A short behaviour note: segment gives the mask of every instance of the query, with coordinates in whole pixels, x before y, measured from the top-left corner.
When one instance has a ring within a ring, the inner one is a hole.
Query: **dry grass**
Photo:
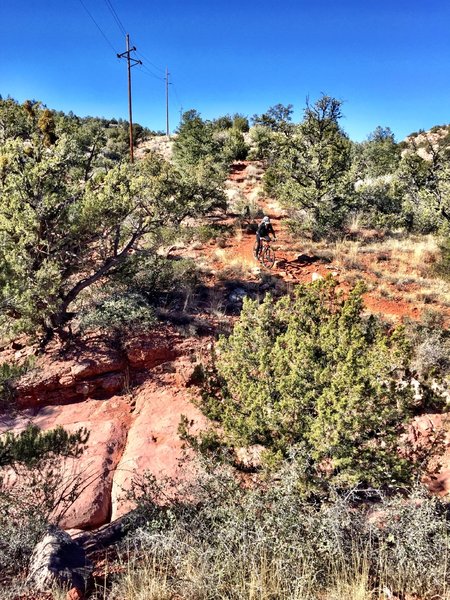
[[[151,480],[148,495],[140,498],[141,518],[131,530],[119,564],[111,566],[104,597],[100,591],[94,600],[165,600],[169,598],[180,600],[375,600],[399,597],[450,599],[447,586],[450,581],[448,569],[448,524],[445,507],[436,499],[426,497],[421,489],[414,491],[409,499],[379,497],[379,502],[369,510],[363,505],[358,509],[352,500],[337,497],[321,504],[306,501],[298,494],[298,466],[289,462],[276,476],[266,491],[241,489],[223,470],[199,480],[200,487],[190,492],[202,501],[195,507],[175,503],[169,510],[157,508],[153,499],[159,496]]]
[[[211,599],[266,600],[385,600],[403,597],[420,598],[416,595],[406,596],[399,592],[403,588],[401,572],[396,583],[387,564],[379,564],[376,571],[364,551],[356,550],[342,563],[337,548],[335,561],[325,567],[330,570],[327,584],[321,583],[319,567],[311,557],[303,559],[299,557],[294,571],[288,573],[282,556],[274,559],[263,547],[259,553],[240,554],[245,548],[229,549],[230,556],[217,557],[212,565],[207,558],[203,561],[201,549],[192,548],[183,559],[174,562],[170,554],[154,556],[126,551],[119,560],[120,569],[114,569],[122,573],[110,588],[99,586],[95,595],[96,600],[203,600]],[[434,597],[443,600],[450,600],[450,595],[443,581],[441,593]],[[236,567],[232,572],[228,571],[227,565],[232,553],[238,554],[231,560]],[[447,561],[444,555],[442,561]]]
[[[369,280],[372,292],[388,299],[401,299],[425,307],[430,304],[450,308],[450,283],[434,275],[434,266],[439,261],[441,253],[436,237],[429,235],[414,235],[406,236],[399,232],[390,237],[369,240],[357,239],[344,239],[328,245],[323,242],[317,243],[308,240],[297,244],[293,244],[292,248],[332,261],[334,265],[342,270],[342,279],[351,282],[362,276]],[[352,228],[357,231],[359,222],[355,221]]]
[[[399,266],[402,273],[418,276],[429,275],[432,265],[436,263],[440,256],[440,251],[435,237],[431,235],[426,236],[419,236],[397,237],[387,238],[381,242],[369,244],[365,246],[365,252],[374,254],[377,257],[385,255],[389,258],[389,262],[396,262]]]
[[[225,249],[219,248],[214,251],[214,258],[222,264],[222,268],[216,275],[221,279],[250,279],[255,272],[255,263],[254,258],[231,254]]]
[[[100,564],[101,572],[90,600],[384,600],[397,598],[450,600],[448,560],[449,525],[446,505],[436,498],[431,498],[421,489],[412,490],[409,498],[378,495],[376,505],[357,504],[350,490],[344,498],[333,494],[324,502],[305,500],[299,493],[299,484],[304,475],[302,463],[287,462],[268,484],[267,489],[243,489],[226,470],[206,473],[183,491],[191,497],[200,501],[193,505],[176,500],[179,489],[171,491],[170,483],[158,484],[152,476],[139,489],[138,509],[125,525],[129,533],[125,543],[113,553],[114,559]],[[12,600],[20,596],[12,589],[2,591],[2,600]],[[161,506],[156,500],[163,497],[167,504]]]
[[[361,260],[361,255],[360,251],[361,247],[361,242],[357,241],[353,242],[353,241],[344,240],[336,242],[332,248],[333,257],[333,261],[338,267],[343,268],[357,270],[363,270],[364,266]]]

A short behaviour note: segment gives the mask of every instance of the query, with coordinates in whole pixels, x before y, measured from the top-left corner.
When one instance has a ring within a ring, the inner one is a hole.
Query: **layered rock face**
[[[114,349],[104,340],[93,338],[63,356],[55,354],[42,357],[38,362],[37,368],[20,379],[17,385],[17,403],[20,409],[16,416],[3,418],[2,428],[20,431],[31,421],[44,430],[52,429],[59,425],[72,432],[84,427],[90,432],[88,443],[80,459],[65,459],[61,480],[66,486],[76,479],[79,483],[76,500],[64,514],[59,524],[63,529],[93,529],[123,514],[133,506],[124,499],[134,477],[148,471],[157,477],[183,475],[178,467],[182,452],[182,442],[176,434],[181,415],[185,415],[199,427],[204,423],[204,418],[192,403],[193,391],[189,387],[190,376],[196,364],[191,341],[164,327],[145,338],[128,340],[122,349]],[[199,347],[196,339],[196,357]]]

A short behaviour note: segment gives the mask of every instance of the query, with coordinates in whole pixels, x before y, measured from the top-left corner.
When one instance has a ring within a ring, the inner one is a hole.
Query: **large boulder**
[[[84,549],[71,539],[69,534],[55,527],[51,527],[46,535],[36,546],[31,557],[28,579],[35,589],[42,592],[49,591],[56,586],[69,590],[75,588],[81,596],[88,587],[93,568],[92,563],[87,559]]]
[[[22,410],[5,416],[0,424],[0,434],[5,431],[19,433],[31,422],[46,432],[60,426],[71,433],[83,427],[89,431],[89,439],[82,455],[76,458],[66,458],[51,466],[57,474],[63,498],[51,516],[52,521],[64,529],[92,530],[125,513],[129,505],[121,499],[130,488],[133,477],[141,475],[147,470],[157,476],[175,476],[183,451],[182,442],[176,433],[182,413],[197,423],[204,417],[192,403],[194,388],[200,377],[198,366],[200,348],[198,342],[184,337],[171,327],[160,327],[145,336],[129,336],[120,350],[110,340],[91,337],[69,352],[49,351],[38,359],[37,369],[20,379],[17,386],[17,400]],[[17,484],[17,480],[11,479],[10,486]]]
[[[91,529],[101,525],[109,520],[111,509],[111,491],[113,476],[126,444],[131,420],[131,400],[128,396],[114,397],[104,401],[91,400],[71,405],[41,409],[34,419],[35,423],[43,429],[50,429],[60,425],[69,431],[74,431],[84,426],[89,432],[89,440],[83,453],[79,458],[64,460],[61,478],[66,490],[73,488],[75,497],[73,502],[65,511],[59,522],[64,529],[78,528]]]
[[[111,397],[107,400],[97,400],[91,399],[78,403],[58,406],[54,405],[43,407],[36,411],[29,410],[3,423],[6,430],[17,432],[25,428],[30,421],[43,430],[50,430],[60,426],[71,433],[83,427],[89,431],[89,438],[82,454],[76,458],[55,459],[51,468],[58,476],[59,487],[56,496],[62,498],[55,508],[52,519],[65,529],[93,529],[109,521],[111,510],[111,491],[114,472],[126,446],[129,428],[132,418],[133,398],[129,395]],[[10,486],[19,484],[13,470],[9,475],[8,482]]]
[[[145,473],[150,473],[160,480],[166,478],[189,480],[193,475],[187,462],[179,463],[184,455],[184,444],[178,435],[178,428],[183,414],[192,424],[192,431],[195,432],[206,427],[206,419],[193,403],[193,394],[168,382],[164,387],[150,381],[142,385],[135,393],[136,404],[126,446],[114,474],[111,496],[112,521],[125,514],[135,506],[126,499],[136,477]]]

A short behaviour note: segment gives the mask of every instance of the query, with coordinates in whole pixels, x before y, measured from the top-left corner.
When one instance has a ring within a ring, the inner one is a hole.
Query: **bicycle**
[[[275,254],[273,250],[270,245],[270,239],[261,238],[261,244],[260,251],[258,257],[256,254],[257,243],[255,240],[255,244],[253,250],[254,257],[265,267],[268,269],[272,268],[275,262]]]

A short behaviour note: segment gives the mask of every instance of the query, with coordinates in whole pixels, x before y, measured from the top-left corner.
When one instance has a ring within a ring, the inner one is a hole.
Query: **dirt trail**
[[[277,241],[272,244],[276,254],[276,262],[270,273],[290,285],[309,282],[332,275],[336,279],[341,289],[346,291],[351,287],[346,278],[346,271],[340,267],[308,252],[291,250],[293,241],[283,220],[286,215],[277,201],[264,195],[262,184],[263,169],[260,163],[241,161],[233,165],[226,185],[230,197],[238,196],[246,201],[247,205],[259,208],[261,213],[270,216],[277,236]],[[368,312],[379,314],[390,320],[399,321],[406,317],[416,319],[421,315],[417,306],[398,297],[392,298],[381,297],[375,290],[364,295],[365,306]],[[253,256],[254,234],[243,231],[241,236],[230,238],[221,256],[223,265],[238,264],[248,268],[251,274],[258,274],[262,270]],[[368,273],[366,279],[371,279]]]

